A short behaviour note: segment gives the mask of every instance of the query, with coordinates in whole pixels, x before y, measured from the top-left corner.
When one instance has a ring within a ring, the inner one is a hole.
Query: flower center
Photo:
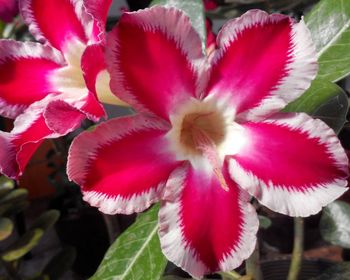
[[[185,115],[182,121],[180,136],[180,142],[191,152],[195,154],[202,154],[202,147],[205,143],[209,144],[216,146],[220,144],[224,140],[225,132],[224,121],[222,117],[218,113],[214,112],[202,112],[198,113],[192,113]]]
[[[183,118],[181,126],[180,139],[181,144],[191,153],[205,157],[210,164],[214,173],[224,190],[228,191],[228,186],[222,172],[222,161],[218,153],[218,147],[224,140],[226,131],[225,122],[221,114],[214,111],[210,111],[208,112],[192,113],[188,114]]]

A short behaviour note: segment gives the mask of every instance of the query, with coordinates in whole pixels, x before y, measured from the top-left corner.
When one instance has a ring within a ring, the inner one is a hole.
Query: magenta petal
[[[87,88],[92,92],[96,94],[96,80],[98,75],[101,71],[106,70],[106,67],[104,53],[104,47],[101,43],[87,46],[83,54],[81,61],[81,65],[83,72],[84,77]]]
[[[39,41],[44,42],[48,41],[52,46],[64,52],[66,44],[72,39],[80,41],[84,43],[88,42],[87,34],[90,34],[89,29],[92,29],[92,21],[90,16],[86,14],[82,0],[45,0],[44,4],[42,0],[22,0],[20,4],[22,15],[31,32]]]
[[[5,22],[11,22],[13,19],[18,13],[18,0],[0,0],[0,20],[4,21]]]
[[[310,33],[303,21],[296,23],[288,16],[277,14],[269,15],[261,10],[251,10],[239,18],[229,21],[222,29],[218,36],[218,49],[212,61],[212,71],[207,93],[227,100],[236,111],[240,119],[254,120],[263,118],[282,109],[285,105],[299,97],[310,85],[317,73],[317,60],[315,47],[312,41]]]
[[[94,122],[98,122],[101,118],[105,118],[106,117],[106,113],[102,105],[97,99],[95,95],[95,94],[90,91],[89,90],[85,98],[85,103],[81,106],[72,106],[76,108],[85,115],[85,117]]]
[[[37,105],[39,104],[34,104],[15,120],[14,128],[10,133],[0,132],[0,143],[2,147],[0,154],[0,172],[9,177],[15,179],[22,175],[25,168],[31,157],[45,138],[56,137],[58,136],[47,127],[45,120],[42,114],[42,110],[38,110]]]
[[[167,184],[167,188],[175,189],[177,197],[175,201],[166,201],[162,203],[159,215],[160,219],[160,226],[159,231],[162,250],[168,259],[188,272],[193,276],[198,277],[221,270],[229,271],[239,266],[252,252],[255,246],[258,221],[255,209],[248,203],[248,195],[237,186],[229,177],[225,168],[224,172],[230,191],[225,191],[213,173],[192,169],[194,168],[186,166],[174,171]]]
[[[106,27],[106,23],[109,9],[112,2],[112,0],[85,0],[84,3],[85,6],[88,14],[90,14],[94,20],[93,33],[95,37],[95,41],[102,41],[105,39]]]
[[[347,190],[348,160],[344,150],[333,131],[321,121],[313,119],[305,114],[280,114],[260,123],[249,122],[244,125],[247,142],[237,154],[231,157],[230,164],[230,173],[233,179],[264,205],[275,211],[292,216],[307,216],[317,213],[324,206],[336,199]]]
[[[128,214],[145,210],[153,203],[159,200],[165,183],[169,175],[179,164],[168,150],[168,144],[165,135],[168,128],[162,121],[140,115],[115,119],[100,124],[93,132],[85,132],[78,136],[73,142],[70,149],[67,167],[67,171],[69,178],[81,186],[84,198],[88,202],[93,206],[99,207],[101,211],[108,214],[123,213]]]
[[[49,103],[44,111],[44,115],[47,126],[52,130],[62,135],[64,135],[74,130],[79,127],[81,123],[86,117],[82,112],[62,100],[54,100]]]
[[[197,90],[197,71],[192,60],[202,58],[201,43],[198,35],[192,27],[189,18],[180,11],[175,9],[167,9],[163,7],[156,6],[148,9],[132,13],[124,13],[118,24],[108,36],[107,45],[107,62],[111,77],[111,84],[112,92],[125,102],[140,111],[152,112],[163,118],[167,119],[176,105],[190,97],[196,96]]]
[[[9,118],[14,118],[23,112],[23,110],[33,103],[44,98],[50,93],[57,92],[50,81],[50,75],[56,70],[63,66],[63,59],[60,54],[48,46],[43,46],[37,43],[27,42],[23,43],[10,40],[0,40],[0,114]]]

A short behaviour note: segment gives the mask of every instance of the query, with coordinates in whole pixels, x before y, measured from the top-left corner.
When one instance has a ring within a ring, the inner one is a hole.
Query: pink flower
[[[96,91],[108,91],[109,76],[105,68],[104,58],[105,28],[106,19],[111,0],[85,0],[46,0],[44,4],[39,0],[20,0],[20,7],[21,13],[31,32],[37,40],[45,44],[7,40],[0,40],[0,114],[8,118],[15,118],[14,128],[10,133],[0,132],[0,143],[2,148],[0,152],[0,172],[12,178],[18,178],[22,173],[31,156],[45,138],[54,138],[64,135],[78,127],[85,117],[95,121],[105,115],[103,107],[97,100]]]
[[[217,8],[218,6],[217,1],[213,0],[203,0],[204,6],[206,11],[207,10],[213,10]]]
[[[17,17],[18,11],[18,1],[16,0],[0,0],[0,20],[6,22],[11,22],[16,15]]]
[[[346,191],[348,159],[334,132],[325,124],[302,113],[278,113],[286,104],[300,96],[309,86],[317,71],[316,53],[308,30],[303,21],[297,23],[287,16],[278,14],[269,15],[262,11],[253,10],[227,23],[218,35],[218,49],[207,59],[203,54],[199,37],[192,27],[188,18],[179,10],[160,7],[153,8],[123,15],[119,23],[108,36],[107,62],[111,77],[112,91],[139,111],[137,115],[107,121],[91,132],[84,132],[75,139],[71,147],[68,163],[68,177],[80,185],[86,201],[108,214],[122,213],[127,214],[143,211],[153,203],[161,201],[159,216],[159,232],[162,249],[168,259],[196,277],[219,270],[228,271],[240,265],[251,253],[255,245],[259,219],[249,201],[251,194],[263,205],[275,211],[292,216],[307,216],[315,213]]]

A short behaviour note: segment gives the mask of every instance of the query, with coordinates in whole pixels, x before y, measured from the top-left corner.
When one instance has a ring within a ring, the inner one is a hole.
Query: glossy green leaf
[[[3,217],[1,217],[0,220],[0,241],[4,240],[10,236],[12,234],[14,226],[12,221],[10,219]]]
[[[337,264],[336,264],[325,271],[325,272],[318,276],[310,279],[308,280],[349,280],[350,278],[350,262],[345,262]]]
[[[159,206],[155,206],[148,211],[140,215],[134,224],[131,226],[121,235],[117,239],[107,252],[102,262],[94,276],[89,280],[110,280],[114,279],[123,280],[155,280],[159,279],[163,273],[167,261],[162,253],[157,232],[158,230],[158,214]]]
[[[5,195],[9,193],[13,188],[14,190],[14,181],[4,176],[0,176],[0,198],[1,198]]]
[[[60,213],[59,211],[55,210],[49,210],[44,213],[38,218],[37,218],[31,226],[30,229],[40,228],[41,229],[45,231],[52,227],[57,221],[59,219]]]
[[[179,9],[186,13],[189,17],[194,28],[200,36],[202,42],[202,46],[203,52],[205,52],[206,46],[206,28],[205,19],[204,8],[202,0],[153,0],[150,6],[159,5],[170,7],[174,7]]]
[[[72,266],[76,258],[76,252],[75,248],[71,247],[67,247],[59,252],[57,255],[55,255],[45,267],[42,273],[48,279],[53,280],[57,280],[62,279],[63,274]]]
[[[320,222],[320,230],[321,234],[324,239],[332,244],[340,246],[347,248],[350,248],[350,204],[340,201],[335,201],[324,208],[322,214]]]
[[[44,231],[40,229],[34,229],[36,230],[29,231],[8,248],[5,251],[2,255],[2,259],[7,262],[9,262],[14,261],[19,259],[32,250],[38,243],[43,235]]]
[[[337,81],[347,76],[350,72],[350,0],[321,0],[304,19],[311,32],[312,37],[317,49],[319,65],[319,69],[318,78],[330,81]]]
[[[283,111],[286,112],[304,112],[310,115],[321,119],[329,125],[335,132],[339,132],[345,122],[348,109],[348,99],[346,93],[338,86],[332,82],[321,80],[314,80],[311,86],[301,97],[287,105]]]

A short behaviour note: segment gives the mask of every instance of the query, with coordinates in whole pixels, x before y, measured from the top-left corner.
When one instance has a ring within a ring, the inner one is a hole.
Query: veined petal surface
[[[244,124],[246,143],[238,153],[230,157],[230,173],[232,178],[243,188],[258,199],[260,203],[275,211],[292,216],[307,216],[318,213],[321,208],[336,199],[347,190],[348,162],[345,152],[335,134],[327,125],[302,113],[293,114],[278,114],[260,123],[250,122]]]

